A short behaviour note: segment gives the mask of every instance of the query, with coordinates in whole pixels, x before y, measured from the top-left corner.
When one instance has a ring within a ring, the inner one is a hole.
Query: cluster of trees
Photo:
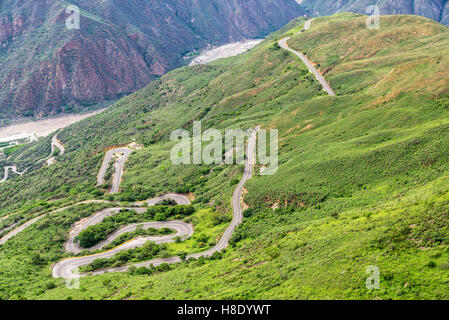
[[[171,268],[169,264],[165,263],[164,263],[157,266],[150,265],[147,269],[147,267],[140,267],[138,268],[134,266],[131,266],[127,272],[131,275],[151,275],[155,273],[164,272],[169,271]]]
[[[145,219],[160,221],[168,220],[169,218],[182,219],[185,217],[189,216],[195,212],[194,206],[190,205],[184,206],[178,205],[173,207],[169,206],[157,206],[149,207],[144,214]]]
[[[128,274],[133,275],[139,276],[144,275],[151,275],[156,273],[169,271],[172,267],[168,263],[164,263],[157,266],[150,265],[149,267],[139,267],[131,266],[128,271]],[[197,259],[193,258],[186,259],[187,253],[182,253],[178,256],[184,261],[186,260],[187,263],[195,262],[198,265],[202,265],[208,260],[219,260],[223,258],[223,254],[219,252],[215,252],[210,258],[201,257]]]

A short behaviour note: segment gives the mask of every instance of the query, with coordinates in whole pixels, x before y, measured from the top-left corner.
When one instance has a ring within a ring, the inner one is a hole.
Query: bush
[[[239,179],[235,178],[234,178],[230,180],[229,185],[232,186],[237,185],[239,183]]]
[[[247,218],[251,217],[254,213],[254,210],[251,208],[246,209],[243,213],[243,215],[246,219]]]
[[[184,261],[186,260],[187,254],[184,252],[182,252],[178,255],[181,260]]]
[[[45,286],[46,290],[50,290],[55,288],[57,287],[55,283],[53,282],[47,282]]]

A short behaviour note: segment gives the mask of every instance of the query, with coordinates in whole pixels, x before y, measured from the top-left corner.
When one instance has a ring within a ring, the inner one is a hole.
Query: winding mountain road
[[[116,148],[110,150],[106,152],[103,162],[98,174],[97,179],[97,185],[103,185],[105,182],[104,177],[108,168],[113,157],[118,154],[118,157],[114,164],[114,172],[112,184],[111,188],[108,193],[113,194],[118,193],[121,180],[125,163],[128,157],[133,151],[132,149],[128,148]]]
[[[23,175],[27,170],[26,168],[23,172],[19,172],[16,166],[14,165],[10,166],[5,166],[4,169],[4,177],[0,180],[0,184],[1,183],[5,182],[8,178],[9,176],[9,172],[10,170],[14,173],[18,175]]]
[[[50,155],[46,158],[47,166],[50,166],[55,163],[55,158],[53,155],[57,147],[60,151],[60,153],[58,154],[62,155],[65,153],[65,149],[64,147],[59,140],[56,134],[55,136],[53,136],[51,144],[51,151]]]
[[[100,249],[109,244],[122,234],[133,231],[140,226],[144,228],[170,228],[176,232],[165,236],[147,236],[139,237],[107,251],[86,256],[65,259],[53,265],[52,274],[54,278],[73,278],[73,273],[77,268],[87,265],[100,258],[109,258],[120,251],[143,246],[147,242],[163,243],[174,242],[177,237],[184,239],[191,237],[194,231],[191,225],[181,221],[162,221],[132,224],[119,229],[95,246],[91,250]],[[255,161],[255,150],[257,134],[260,127],[256,127],[251,134],[248,140],[244,172],[240,181],[234,191],[232,199],[233,218],[230,224],[226,229],[217,244],[212,248],[204,252],[188,255],[187,258],[211,257],[215,252],[219,252],[227,247],[235,229],[242,221],[243,217],[241,205],[241,200],[244,184],[251,178]],[[78,253],[83,250],[74,241],[75,237],[83,230],[102,221],[106,217],[116,214],[122,209],[130,209],[141,213],[146,210],[145,206],[152,206],[165,199],[170,199],[181,205],[190,204],[190,200],[183,195],[172,193],[144,201],[133,203],[134,207],[124,208],[107,208],[86,219],[82,220],[75,224],[64,247],[68,252]],[[81,204],[96,203],[115,203],[104,200],[88,200],[52,211],[38,216],[24,223],[10,232],[0,239],[0,245],[4,244],[10,239],[41,219],[51,214],[57,213]],[[137,267],[154,265],[155,266],[165,263],[171,263],[182,262],[178,256],[168,258],[160,258],[132,265]],[[117,150],[124,150],[124,154],[129,155],[133,150],[120,148],[108,151],[103,162],[108,164]],[[130,266],[122,267],[96,271],[89,274],[98,274],[109,272],[127,271]],[[99,178],[104,177],[107,168],[102,167]],[[123,171],[123,165],[127,158],[122,156],[122,163],[117,166]]]
[[[64,154],[65,150],[64,146],[61,144],[57,137],[57,135],[55,135],[52,139],[51,146],[51,150],[50,155],[45,158],[44,158],[37,161],[35,162],[38,163],[45,161],[47,162],[47,166],[50,166],[55,163],[55,157],[52,156],[57,147],[60,151],[60,155]],[[5,166],[4,169],[4,176],[1,180],[0,178],[0,183],[6,182],[9,176],[9,172],[10,170],[14,173],[18,175],[23,175],[28,169],[27,167],[23,172],[19,172],[16,166],[12,165],[13,166]]]
[[[322,86],[324,90],[328,95],[335,96],[335,94],[329,84],[322,75],[315,67],[307,58],[304,54],[293,49],[288,46],[288,42],[292,37],[288,37],[281,39],[278,43],[280,47],[294,54],[300,58],[306,65],[311,73],[313,73]],[[295,36],[304,32],[310,28],[311,24],[314,19],[311,19],[306,21],[304,29],[294,35]]]
[[[109,258],[121,251],[141,247],[147,242],[152,241],[159,244],[164,243],[175,242],[177,236],[184,240],[190,238],[193,234],[193,229],[191,225],[181,221],[161,221],[159,222],[152,222],[132,224],[119,229],[110,235],[103,241],[88,249],[93,250],[100,249],[114,241],[116,238],[125,233],[134,231],[141,225],[145,230],[151,227],[156,229],[167,228],[175,230],[175,233],[164,236],[149,236],[139,237],[125,243],[105,252],[80,257],[68,258],[57,263],[53,266],[52,273],[53,277],[58,278],[69,278],[73,277],[73,271],[78,268],[89,264],[98,259],[105,258]],[[146,208],[142,207],[137,208],[131,207],[129,208],[110,208],[100,211],[84,221],[80,221],[73,229],[68,240],[65,245],[66,250],[75,254],[80,253],[83,249],[74,242],[75,237],[81,232],[90,226],[96,225],[102,221],[107,217],[117,214],[123,209],[135,210],[139,213],[145,212]],[[177,198],[183,198],[182,203],[191,203],[185,196],[177,195]],[[155,200],[153,205],[158,204]]]
[[[158,243],[172,242],[174,238],[181,235],[184,239],[190,237],[193,233],[192,227],[180,221],[168,221],[151,223],[145,225],[162,228],[166,227],[177,230],[176,234],[163,237],[147,237],[135,239],[111,250],[98,254],[80,257],[65,259],[54,265],[52,273],[53,277],[58,278],[73,278],[73,273],[77,268],[87,265],[100,258],[108,258],[123,250],[142,246],[146,241],[154,241]],[[244,184],[251,178],[255,161],[255,150],[257,134],[260,127],[257,127],[252,133],[248,140],[244,172],[239,183],[234,191],[232,199],[233,213],[233,219],[221,237],[218,243],[212,248],[204,252],[188,255],[186,259],[191,258],[208,257],[212,256],[215,252],[219,252],[226,248],[236,227],[242,222],[243,218],[241,204],[241,200]],[[73,241],[77,234],[83,230],[89,225],[94,225],[109,215],[114,214],[114,210],[119,210],[122,208],[107,209],[96,214],[90,219],[86,221],[84,226],[74,231],[66,245],[66,250],[74,252],[80,252],[80,248]],[[171,257],[169,258],[159,258],[131,265],[137,267],[147,267],[151,265],[155,266],[165,263],[177,263],[182,261],[180,257]],[[190,201],[183,196],[174,194],[175,198],[169,195],[146,201],[149,205],[153,205],[165,198],[169,198],[174,200],[181,204],[185,204]],[[96,248],[100,248],[111,242],[118,236],[129,231],[123,228],[111,235],[102,243],[97,245]],[[110,268],[89,273],[90,274],[100,274],[108,272],[125,272],[132,266],[124,266],[116,268]],[[134,230],[137,225],[129,225],[130,230]],[[180,198],[183,198],[184,203],[179,202]],[[137,208],[128,208],[135,210]]]
[[[13,230],[0,239],[0,245],[4,244],[10,239],[21,232],[41,219],[48,215],[61,212],[68,209],[82,204],[97,203],[109,203],[109,201],[103,200],[87,200],[89,201],[84,201],[79,203],[64,207],[38,216],[24,223],[17,228]],[[18,224],[19,222],[14,225],[14,226]]]
[[[143,229],[154,228],[158,229],[165,228],[169,228],[176,231],[176,233],[161,237],[140,237],[140,240],[135,240],[136,244],[140,244],[142,242],[152,241],[158,243],[162,243],[173,242],[175,237],[188,238],[194,233],[191,225],[181,221],[164,221],[162,222],[152,222],[131,224],[123,227],[114,232],[101,242],[88,249],[91,250],[96,250],[101,249],[112,242],[117,238],[125,233],[135,231],[140,225]],[[77,254],[85,249],[75,243],[75,239],[82,231],[103,221],[106,218],[117,214],[124,208],[107,208],[76,224],[72,231],[68,240],[65,245],[65,250]],[[145,212],[147,208],[142,208],[127,208],[125,209],[133,210],[141,214]],[[134,247],[131,243],[127,243],[127,249]]]

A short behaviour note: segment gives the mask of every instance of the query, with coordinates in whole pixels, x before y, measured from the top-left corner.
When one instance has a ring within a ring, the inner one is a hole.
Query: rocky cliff
[[[24,116],[33,116],[37,117],[65,112],[78,111],[90,105],[114,99],[143,87],[153,79],[183,64],[183,55],[193,50],[202,48],[210,44],[220,44],[231,41],[263,36],[282,26],[294,18],[305,13],[294,0],[91,0],[64,1],[50,0],[33,1],[18,0],[0,1],[0,118],[16,118]],[[81,9],[80,30],[70,30],[66,28],[66,6],[73,3]]]

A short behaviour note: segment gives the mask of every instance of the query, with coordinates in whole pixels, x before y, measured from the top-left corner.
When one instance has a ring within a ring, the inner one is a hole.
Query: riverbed
[[[7,142],[22,139],[28,139],[31,141],[37,140],[37,138],[47,136],[53,132],[66,127],[72,124],[97,114],[103,111],[104,109],[93,112],[82,114],[57,117],[16,124],[0,128],[0,142]]]
[[[253,39],[251,40],[241,41],[227,44],[223,46],[217,47],[203,51],[200,55],[191,61],[190,66],[208,63],[216,60],[233,56],[244,53],[263,41],[263,39]]]

